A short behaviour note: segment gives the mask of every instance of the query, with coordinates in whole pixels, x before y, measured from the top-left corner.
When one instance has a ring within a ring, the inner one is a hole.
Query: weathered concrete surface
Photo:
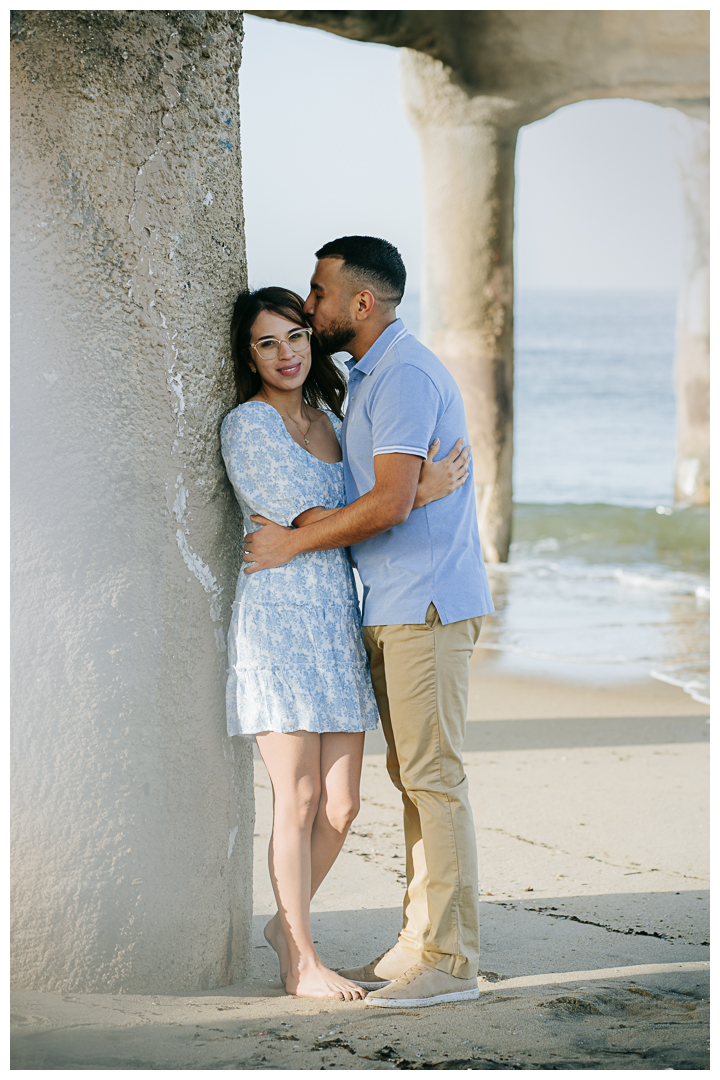
[[[250,11],[254,15],[323,29],[345,37],[404,47],[402,96],[423,148],[425,201],[425,246],[422,297],[422,337],[453,373],[465,399],[473,451],[480,533],[485,557],[489,562],[506,561],[510,542],[512,507],[513,276],[512,265],[515,142],[519,128],[571,103],[596,98],[635,98],[700,116],[709,96],[709,11]],[[681,501],[707,502],[707,334],[703,316],[708,304],[707,281],[707,165],[703,163],[702,132],[697,130],[685,159],[689,230],[685,285],[679,311],[677,373],[679,414],[678,497]]]
[[[574,101],[606,96],[639,98],[665,104],[709,97],[709,11],[595,10],[430,10],[422,11],[248,10],[249,14],[321,29],[356,40],[377,42],[423,53],[452,69],[454,80],[476,95],[501,96],[542,109],[541,116]]]
[[[232,301],[246,279],[238,149],[237,78],[241,24],[239,12],[14,12],[12,54],[14,526],[13,981],[19,987],[62,991],[147,990],[158,981],[177,990],[223,985],[241,976],[247,961],[251,882],[252,786],[248,751],[224,736],[225,633],[239,564],[239,518],[219,454],[219,421],[234,401],[227,334]]]
[[[473,453],[476,500],[483,553],[488,562],[505,561],[510,544],[513,440],[513,223],[515,147],[520,123],[518,112],[504,98],[471,96],[453,82],[449,69],[421,53],[404,50],[402,68],[403,102],[422,145],[425,211],[422,295],[422,338],[451,371],[462,391]]]
[[[473,708],[466,753],[481,866],[481,996],[478,1002],[404,1011],[287,998],[281,990],[275,958],[261,935],[273,907],[265,859],[272,814],[270,786],[263,764],[256,760],[256,878],[252,976],[218,993],[172,995],[159,983],[153,996],[13,994],[13,1048],[14,1068],[319,1069],[544,1069],[708,1069],[707,726],[692,701],[675,688],[649,686],[666,715],[661,721],[648,716],[639,688],[625,700],[624,719],[604,719],[582,688],[565,687],[567,709],[574,694],[576,723],[537,719],[526,709],[521,720],[504,720],[501,707]],[[339,860],[317,896],[311,918],[322,957],[335,966],[362,963],[392,944],[399,927],[404,884],[400,800],[383,767],[381,734],[372,733],[364,763],[362,809]],[[505,702],[513,713],[513,680],[505,681]],[[535,702],[545,694],[535,685]]]

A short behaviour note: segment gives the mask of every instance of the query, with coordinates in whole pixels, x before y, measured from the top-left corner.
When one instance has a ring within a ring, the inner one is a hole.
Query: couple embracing
[[[223,421],[221,441],[225,465],[245,518],[245,567],[239,576],[229,637],[228,732],[254,737],[271,779],[275,811],[268,863],[278,908],[264,934],[279,956],[281,976],[288,994],[365,1001],[376,1006],[411,1007],[476,998],[479,939],[476,840],[462,758],[471,656],[485,615],[493,609],[479,541],[464,408],[457,385],[439,360],[408,332],[394,311],[404,295],[405,269],[397,249],[374,237],[343,237],[320,248],[307,300],[275,286],[239,295],[230,332],[239,404]],[[380,718],[387,742],[387,772],[403,796],[407,883],[398,942],[363,967],[335,972],[322,963],[312,941],[309,912],[312,897],[337,857],[358,808],[364,732],[375,728]],[[330,354],[349,351],[347,381]],[[362,616],[358,606],[351,559],[363,584]]]

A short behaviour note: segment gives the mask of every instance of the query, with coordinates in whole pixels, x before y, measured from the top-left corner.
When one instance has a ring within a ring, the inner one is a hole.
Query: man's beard
[[[343,351],[354,341],[355,333],[352,322],[342,322],[338,319],[321,332],[316,332],[316,336],[322,349],[328,353],[335,353]]]

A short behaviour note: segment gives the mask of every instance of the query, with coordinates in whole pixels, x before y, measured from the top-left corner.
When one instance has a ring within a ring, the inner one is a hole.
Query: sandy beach
[[[482,943],[478,1002],[402,1011],[286,997],[261,929],[274,908],[265,861],[272,811],[270,786],[262,761],[255,760],[256,809],[254,930],[251,969],[240,984],[191,994],[175,994],[158,985],[155,995],[60,995],[19,991],[13,995],[13,1069],[437,1069],[470,1068],[708,1069],[708,712],[678,689],[656,681],[598,687],[488,674],[479,649],[472,685],[465,755],[478,838]],[[362,786],[363,804],[344,849],[313,905],[313,922],[322,957],[335,968],[363,963],[394,943],[398,928],[405,879],[400,800],[385,773],[381,733],[368,736]]]

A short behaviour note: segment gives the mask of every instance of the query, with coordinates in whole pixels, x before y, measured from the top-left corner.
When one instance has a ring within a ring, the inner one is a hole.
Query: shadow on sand
[[[705,717],[679,717],[584,718],[572,719],[481,721],[468,721],[464,746],[465,751],[539,750],[618,746],[630,746],[709,742],[709,723]],[[385,752],[385,741],[381,730],[366,733],[365,754],[380,754]]]

